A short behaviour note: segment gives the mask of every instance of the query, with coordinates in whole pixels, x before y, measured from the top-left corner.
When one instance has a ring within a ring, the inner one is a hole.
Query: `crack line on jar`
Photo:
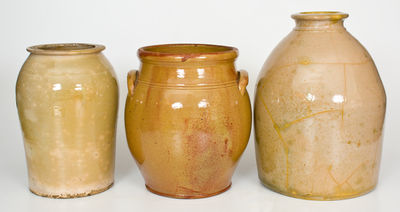
[[[290,166],[289,162],[288,153],[289,151],[287,142],[284,140],[282,135],[281,134],[279,125],[277,124],[276,123],[273,118],[271,113],[268,108],[263,98],[261,98],[261,100],[263,104],[265,109],[266,109],[267,113],[271,120],[273,124],[273,126],[278,135],[279,139],[283,145],[284,151],[285,151],[286,165],[286,179],[285,186],[287,190],[289,186],[289,166]]]
[[[334,110],[330,110],[322,111],[308,115],[295,120],[285,124],[284,125],[282,128],[283,129],[289,128],[291,125],[292,127],[292,125],[305,120],[309,118],[311,118],[318,115],[331,112],[339,112],[342,110],[338,110],[336,109]]]
[[[270,69],[272,70],[274,69],[278,70],[284,68],[291,67],[289,66],[304,65],[361,65],[369,63],[369,61],[368,60],[364,61],[356,63],[337,62],[333,62],[329,63],[330,62],[325,63],[319,62],[321,63],[308,61],[307,64],[303,64],[298,62],[290,64],[283,65],[275,67],[271,67]]]

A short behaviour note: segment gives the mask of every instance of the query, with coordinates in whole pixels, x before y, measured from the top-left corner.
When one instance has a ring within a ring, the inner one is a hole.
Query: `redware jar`
[[[251,111],[249,98],[246,89],[248,80],[246,71],[236,71],[234,62],[238,54],[237,49],[231,47],[199,44],[172,44],[146,47],[139,49],[138,54],[142,63],[139,71],[131,71],[128,76],[128,87],[129,91],[126,101],[125,115],[126,133],[129,146],[145,180],[147,189],[158,194],[178,198],[199,198],[211,196],[227,190],[231,184],[231,177],[247,144],[251,126]]]

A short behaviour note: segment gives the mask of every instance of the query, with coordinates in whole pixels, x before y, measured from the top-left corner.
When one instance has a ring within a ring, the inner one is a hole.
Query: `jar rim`
[[[33,54],[46,55],[70,55],[89,54],[98,53],[104,50],[105,46],[97,44],[77,43],[56,43],[54,44],[43,44],[39,45],[31,46],[26,49],[29,52]]]
[[[296,20],[327,20],[338,21],[347,18],[349,15],[346,13],[345,13],[338,11],[309,11],[307,12],[301,12],[294,14],[291,15],[292,18]]]
[[[190,43],[186,44],[168,44],[154,45],[142,47],[138,49],[138,56],[142,61],[145,60],[171,62],[201,61],[220,60],[234,60],[238,55],[238,49],[234,47],[228,46],[208,44],[193,44]]]

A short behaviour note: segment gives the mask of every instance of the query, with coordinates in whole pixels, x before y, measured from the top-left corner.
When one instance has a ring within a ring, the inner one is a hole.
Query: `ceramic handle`
[[[136,85],[136,80],[138,76],[139,73],[138,70],[132,70],[128,72],[127,79],[128,89],[128,93],[129,95],[133,95],[134,90]]]
[[[248,84],[248,72],[244,70],[240,70],[239,72],[238,70],[238,87],[241,94],[242,95],[244,95],[246,91],[246,87]]]

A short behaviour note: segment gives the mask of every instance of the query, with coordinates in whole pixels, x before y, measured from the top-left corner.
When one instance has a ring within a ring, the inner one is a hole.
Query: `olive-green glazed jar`
[[[215,195],[228,189],[231,184],[231,177],[248,142],[251,126],[251,110],[249,98],[246,88],[248,81],[247,72],[236,70],[234,62],[238,54],[237,49],[232,47],[200,44],[172,44],[146,47],[139,49],[138,54],[142,63],[139,71],[131,71],[128,76],[128,87],[129,91],[126,101],[125,115],[126,133],[130,149],[141,171],[148,189],[157,194],[178,198],[200,198]]]
[[[263,66],[258,79],[255,100],[255,116],[256,154],[259,178],[265,185],[273,190],[286,195],[305,199],[328,200],[351,198],[364,194],[372,190],[377,184],[382,142],[382,134],[386,103],[385,91],[373,60],[365,49],[343,26],[343,20],[349,15],[339,12],[306,12],[293,15],[297,26],[273,51]]]
[[[118,87],[116,78],[111,65],[101,52],[105,46],[88,44],[50,44],[30,47],[26,49],[31,53],[21,69],[16,86],[16,99],[23,136],[28,169],[29,183],[30,190],[37,195],[56,198],[70,198],[91,195],[108,189],[113,183],[115,146],[115,133],[118,105]]]

